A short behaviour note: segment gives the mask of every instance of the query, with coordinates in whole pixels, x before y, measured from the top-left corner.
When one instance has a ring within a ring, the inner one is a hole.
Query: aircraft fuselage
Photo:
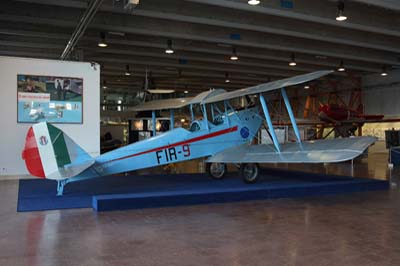
[[[196,131],[192,131],[181,128],[176,128],[156,136],[126,146],[106,153],[96,158],[95,164],[75,178],[87,178],[95,176],[101,176],[130,171],[184,161],[204,157],[211,156],[219,152],[231,147],[251,142],[261,126],[262,120],[258,112],[258,108],[252,108],[236,112],[232,112],[223,118],[223,123],[216,125],[204,120],[197,120],[192,123],[198,123],[198,127]]]

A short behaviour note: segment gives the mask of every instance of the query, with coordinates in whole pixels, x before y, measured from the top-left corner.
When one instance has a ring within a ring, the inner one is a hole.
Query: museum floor
[[[16,204],[18,185],[16,180],[0,181],[0,266],[27,265],[86,265],[90,266],[113,265],[203,265],[247,265],[308,265],[348,265],[379,266],[400,265],[400,197],[399,182],[400,170],[394,169],[391,173],[387,168],[387,153],[374,151],[365,159],[355,161],[353,170],[350,163],[335,165],[292,166],[298,170],[344,174],[348,175],[376,177],[382,179],[391,179],[392,190],[298,199],[285,199],[191,206],[97,213],[90,209],[17,213]],[[183,171],[177,167],[173,171]],[[288,167],[280,165],[276,167]]]

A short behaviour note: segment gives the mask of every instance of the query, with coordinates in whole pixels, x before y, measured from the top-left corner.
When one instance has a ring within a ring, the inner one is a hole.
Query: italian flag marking
[[[34,138],[36,143],[36,146],[39,152],[41,164],[46,178],[58,180],[59,179],[63,179],[59,172],[59,168],[71,163],[71,159],[65,141],[63,132],[50,124],[43,122],[44,123],[39,123],[32,126]]]

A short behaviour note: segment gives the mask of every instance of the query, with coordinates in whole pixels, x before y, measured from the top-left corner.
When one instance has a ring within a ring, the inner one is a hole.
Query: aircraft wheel
[[[258,164],[254,163],[244,163],[246,164],[242,164],[240,170],[243,180],[246,183],[254,183],[257,181],[259,173],[259,168]]]
[[[227,167],[225,163],[207,163],[206,168],[208,174],[214,179],[223,179],[227,172]]]

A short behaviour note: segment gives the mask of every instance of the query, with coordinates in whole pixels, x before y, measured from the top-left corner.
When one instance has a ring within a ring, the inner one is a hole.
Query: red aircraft
[[[382,122],[384,115],[367,115],[363,114],[363,109],[361,104],[357,110],[351,109],[345,106],[341,106],[336,104],[325,104],[321,106],[320,104],[318,118],[323,122],[333,124],[335,135],[336,136],[348,137],[354,135],[356,130],[362,126],[366,122]]]

